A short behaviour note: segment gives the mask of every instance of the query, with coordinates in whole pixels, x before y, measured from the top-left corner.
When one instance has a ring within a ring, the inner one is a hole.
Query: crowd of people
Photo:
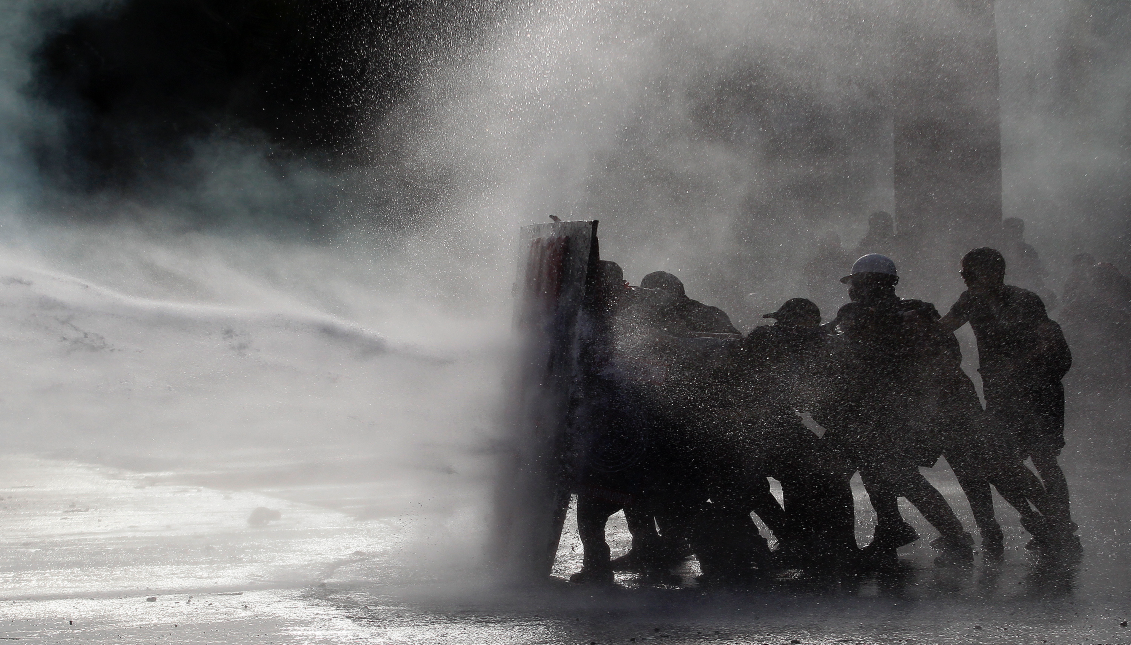
[[[1031,538],[1027,547],[1044,557],[1072,562],[1083,552],[1070,511],[1068,486],[1057,459],[1064,445],[1064,390],[1061,382],[1073,361],[1064,335],[1037,293],[1005,283],[1006,257],[996,249],[978,247],[962,258],[960,275],[967,288],[944,316],[930,303],[897,296],[898,267],[886,254],[864,253],[840,281],[849,301],[825,324],[817,303],[794,297],[766,316],[774,322],[741,335],[724,312],[688,297],[678,277],[660,270],[645,276],[638,287],[628,286],[618,264],[599,261],[582,311],[582,382],[574,413],[570,450],[584,568],[571,577],[574,582],[611,583],[615,570],[633,570],[660,580],[670,579],[672,568],[695,555],[705,584],[744,585],[785,568],[814,576],[853,575],[897,566],[897,549],[920,538],[901,514],[898,499],[905,498],[940,534],[932,543],[941,561],[964,562],[974,558],[976,542],[944,497],[920,471],[945,457],[969,502],[985,559],[1004,556],[1003,531],[995,515],[991,487],[1014,509]],[[857,545],[851,479],[858,473],[876,516],[874,535],[866,546]],[[985,407],[962,365],[961,349],[953,332],[968,323],[976,337]],[[629,553],[612,560],[605,534],[608,518],[622,509],[633,541]],[[774,551],[754,520],[755,514],[774,536]],[[781,484],[782,503],[772,493],[770,477]]]
[[[1084,253],[1072,257],[1072,268],[1062,294],[1059,317],[1064,323],[1066,332],[1078,355],[1077,367],[1073,370],[1075,378],[1085,390],[1096,392],[1123,392],[1131,379],[1131,280],[1124,276],[1113,263],[1099,262],[1090,254]]]

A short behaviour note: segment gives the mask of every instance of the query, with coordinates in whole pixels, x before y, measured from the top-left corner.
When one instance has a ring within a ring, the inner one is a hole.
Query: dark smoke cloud
[[[418,207],[428,203],[427,189],[397,173],[403,142],[398,124],[413,108],[414,87],[427,72],[472,46],[509,2],[474,0],[455,2],[313,2],[298,0],[130,0],[75,9],[73,5],[40,4],[29,11],[29,22],[45,32],[29,53],[31,76],[24,88],[27,97],[56,118],[52,126],[25,131],[24,146],[56,206],[81,219],[120,212],[122,198],[161,206],[171,196],[207,192],[217,170],[228,172],[233,157],[248,157],[234,167],[252,173],[243,180],[273,184],[286,198],[254,205],[260,214],[213,208],[197,199],[176,201],[181,216],[198,225],[221,226],[234,217],[265,225],[282,218],[312,233],[326,226],[334,211],[388,212],[390,203],[358,204],[350,198],[364,183],[384,194],[404,193]],[[311,186],[312,169],[328,175]],[[100,212],[91,197],[109,201]]]

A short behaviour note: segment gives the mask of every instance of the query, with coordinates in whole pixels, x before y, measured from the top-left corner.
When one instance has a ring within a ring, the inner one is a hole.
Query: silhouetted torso
[[[822,328],[793,327],[779,324],[754,328],[737,347],[735,361],[741,383],[739,387],[769,414],[783,414],[791,417],[794,409],[805,408],[813,398],[825,345],[826,333]]]
[[[1033,291],[1042,291],[1045,286],[1044,279],[1047,273],[1036,249],[1032,245],[1020,240],[1003,246],[1003,254],[1006,258],[1007,278],[1010,282]]]
[[[913,434],[908,424],[917,417],[931,392],[926,372],[939,353],[938,312],[931,303],[891,297],[867,302],[852,302],[842,307],[830,327],[833,333],[830,339],[833,359],[832,369],[837,377],[830,397],[823,401],[817,420],[827,426],[835,441],[846,440],[859,459],[866,463],[891,459],[930,462],[938,447],[934,437]]]
[[[960,322],[969,322],[976,338],[979,352],[980,371],[986,372],[1021,367],[1018,363],[1027,359],[1039,341],[1037,336],[1040,325],[1048,321],[1046,309],[1039,296],[1032,292],[1012,285],[1004,285],[998,294],[980,294],[969,291],[964,291],[948,313]]]

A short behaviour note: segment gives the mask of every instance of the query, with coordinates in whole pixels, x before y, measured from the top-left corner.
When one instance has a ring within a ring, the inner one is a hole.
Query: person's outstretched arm
[[[968,322],[969,318],[968,308],[969,306],[969,291],[964,291],[959,298],[950,309],[947,314],[940,319],[938,323],[946,332],[952,333]]]

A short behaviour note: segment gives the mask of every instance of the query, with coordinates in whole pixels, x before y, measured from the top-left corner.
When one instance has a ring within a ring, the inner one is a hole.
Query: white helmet
[[[846,276],[841,279],[841,283],[847,283],[853,275],[868,273],[874,273],[888,275],[897,278],[897,272],[895,263],[888,257],[884,255],[876,253],[872,253],[863,256],[856,260],[852,267],[850,276]]]

